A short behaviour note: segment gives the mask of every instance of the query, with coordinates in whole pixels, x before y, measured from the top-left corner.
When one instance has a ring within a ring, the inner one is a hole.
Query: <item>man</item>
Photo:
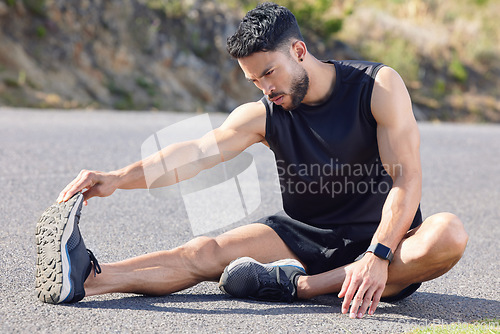
[[[389,67],[367,62],[320,61],[308,52],[293,14],[284,8],[267,2],[247,13],[235,34],[228,39],[228,52],[237,59],[247,79],[255,84],[265,95],[262,100],[241,105],[233,111],[221,126],[199,139],[171,145],[148,158],[112,172],[82,171],[59,195],[58,202],[43,214],[37,226],[38,257],[37,266],[37,291],[40,299],[50,303],[74,302],[91,295],[118,292],[164,295],[187,288],[206,280],[220,280],[220,289],[234,296],[266,300],[288,301],[307,298],[327,293],[337,293],[343,300],[342,311],[357,319],[373,313],[381,299],[387,301],[402,299],[414,292],[422,282],[438,277],[453,267],[463,254],[468,238],[459,219],[451,213],[435,214],[422,222],[419,206],[421,194],[421,175],[418,128],[412,112],[409,95],[399,75]],[[249,225],[239,227],[214,238],[198,237],[175,249],[147,254],[119,262],[99,265],[91,252],[86,250],[77,225],[82,203],[95,196],[109,196],[117,189],[147,188],[144,170],[167,163],[178,167],[161,176],[163,186],[182,181],[235,155],[223,152],[241,152],[254,143],[264,143],[274,151],[280,176],[284,208],[288,216],[271,216]],[[200,159],[215,146],[220,155]],[[307,191],[299,191],[298,184],[307,186]]]

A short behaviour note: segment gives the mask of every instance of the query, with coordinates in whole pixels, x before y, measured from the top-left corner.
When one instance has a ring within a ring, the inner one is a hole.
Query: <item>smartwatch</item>
[[[370,245],[363,255],[367,253],[367,252],[371,252],[378,257],[382,259],[387,260],[391,263],[393,259],[393,254],[390,248],[380,243]]]

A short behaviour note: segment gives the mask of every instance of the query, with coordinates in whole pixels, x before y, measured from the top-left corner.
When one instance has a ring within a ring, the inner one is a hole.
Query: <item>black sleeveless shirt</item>
[[[360,61],[328,61],[335,66],[336,78],[334,89],[328,99],[320,105],[312,106],[302,104],[294,110],[288,111],[273,103],[265,96],[261,100],[266,107],[266,140],[275,155],[283,202],[284,210],[290,217],[314,226],[353,223],[380,223],[382,208],[388,193],[392,186],[392,179],[385,170],[380,158],[377,139],[377,124],[371,112],[371,98],[375,76],[383,64]]]

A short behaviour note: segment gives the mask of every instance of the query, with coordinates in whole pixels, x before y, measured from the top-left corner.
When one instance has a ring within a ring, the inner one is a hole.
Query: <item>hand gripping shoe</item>
[[[297,298],[297,281],[299,276],[306,275],[305,270],[299,261],[292,259],[281,260],[266,264],[263,264],[249,257],[242,257],[231,262],[225,269],[220,279],[219,288],[225,293],[238,298],[247,298],[265,301],[274,301],[291,302]]]
[[[36,227],[36,244],[37,248],[36,279],[35,289],[37,297],[43,302],[54,304],[59,303],[74,303],[85,297],[84,284],[93,267],[95,275],[101,272],[100,266],[92,252],[86,248],[78,227],[83,200],[83,195],[79,192],[66,202],[56,203],[49,207],[41,216]]]

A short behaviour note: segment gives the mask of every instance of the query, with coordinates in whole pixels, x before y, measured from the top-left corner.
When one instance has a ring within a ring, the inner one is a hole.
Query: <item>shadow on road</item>
[[[221,315],[232,314],[267,315],[299,314],[316,313],[329,313],[340,312],[340,304],[330,305],[326,303],[315,303],[314,300],[291,304],[283,303],[264,302],[240,299],[234,299],[221,294],[212,294],[200,295],[177,293],[172,295],[160,297],[134,296],[110,300],[94,301],[82,301],[77,304],[66,306],[73,307],[95,309],[125,309],[177,313]],[[185,307],[179,307],[183,303],[190,303]],[[200,303],[199,307],[190,307],[196,305]]]
[[[276,303],[270,303],[247,300],[233,299],[221,294],[188,294],[178,293],[172,295],[160,297],[135,296],[113,299],[114,300],[83,301],[70,307],[94,309],[124,309],[193,314],[213,314],[217,315],[236,314],[271,315],[321,313],[340,313],[341,300],[331,295],[321,296],[309,301],[300,302],[292,304]],[[498,312],[500,305],[499,301],[480,298],[474,298],[426,292],[417,292],[405,300],[393,304],[381,303],[374,318],[380,321],[394,321],[401,322],[401,318],[393,316],[407,316],[409,322],[424,322],[428,323],[438,321],[442,323],[465,322],[490,318],[498,318]],[[183,303],[190,303],[185,307],[178,305]],[[201,307],[191,307],[198,304]],[[249,307],[244,307],[245,303]]]
[[[386,306],[377,311],[379,320],[384,321],[401,321],[400,319],[396,319],[390,315],[401,315],[413,318],[413,322],[420,321],[441,323],[470,322],[478,320],[490,319],[499,317],[500,302],[496,300],[490,300],[482,298],[475,298],[444,294],[424,292],[417,292],[406,300],[393,304],[385,304]]]

